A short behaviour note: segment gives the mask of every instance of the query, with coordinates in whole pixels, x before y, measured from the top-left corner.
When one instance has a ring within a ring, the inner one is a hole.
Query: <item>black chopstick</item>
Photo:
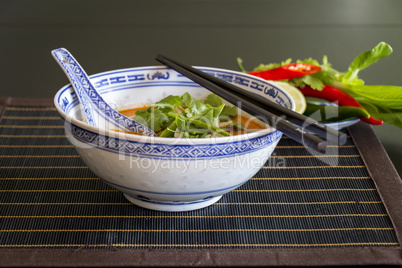
[[[245,111],[254,116],[262,116],[269,121],[270,125],[282,132],[287,136],[292,139],[319,152],[326,153],[327,142],[318,137],[307,132],[300,127],[292,124],[281,117],[274,114],[268,111],[262,107],[252,102],[250,98],[239,93],[226,90],[226,89],[202,77],[179,65],[160,55],[158,55],[156,59],[164,64],[180,73],[188,78],[213,92],[226,100],[236,106],[241,106],[240,108]]]
[[[346,142],[347,138],[346,134],[327,126],[309,117],[303,115],[278,104],[271,101],[265,98],[262,98],[256,94],[242,89],[232,84],[197,69],[161,55],[157,55],[156,59],[162,62],[161,60],[168,61],[180,66],[185,69],[214,83],[234,93],[238,93],[248,98],[247,100],[262,108],[267,109],[272,113],[292,123],[302,127],[305,130],[313,133],[322,137],[329,141],[335,142],[343,146]]]

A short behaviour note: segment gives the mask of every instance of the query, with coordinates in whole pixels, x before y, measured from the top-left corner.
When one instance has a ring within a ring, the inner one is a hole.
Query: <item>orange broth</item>
[[[259,122],[254,119],[241,115],[236,115],[232,121],[233,121],[233,123],[237,122],[241,122],[244,126],[245,125],[248,130],[249,131],[239,130],[235,128],[226,131],[228,132],[232,135],[236,135],[245,134],[245,133],[263,129],[266,127]],[[134,116],[136,112],[137,111],[149,108],[149,106],[145,106],[141,107],[137,107],[137,108],[122,110],[118,112],[130,118]]]

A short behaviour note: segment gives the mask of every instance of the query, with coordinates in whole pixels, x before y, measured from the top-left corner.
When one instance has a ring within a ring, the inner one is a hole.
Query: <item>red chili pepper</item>
[[[277,68],[272,69],[263,71],[256,71],[249,72],[247,73],[267,80],[278,80],[291,79],[308,75],[321,71],[321,67],[316,65],[301,63],[289,63],[291,64],[284,65]]]
[[[306,96],[315,97],[325,99],[332,102],[337,102],[338,105],[343,106],[352,106],[361,108],[365,108],[357,102],[352,96],[345,92],[337,88],[332,86],[326,85],[324,87],[321,91],[313,89],[307,85],[303,88],[299,88],[302,93]],[[359,119],[367,123],[375,125],[382,125],[384,121],[375,119],[371,115],[369,118],[363,117],[359,117]]]

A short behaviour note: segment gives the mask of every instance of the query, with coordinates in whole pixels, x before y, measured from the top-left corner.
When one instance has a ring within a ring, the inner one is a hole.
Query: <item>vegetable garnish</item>
[[[147,126],[157,133],[159,137],[165,137],[204,138],[218,136],[229,136],[232,134],[228,131],[235,129],[246,131],[253,131],[247,129],[245,125],[240,122],[234,120],[235,116],[238,116],[236,106],[226,106],[220,97],[214,94],[209,94],[205,100],[200,100],[192,97],[187,92],[180,96],[176,96],[170,95],[146,109],[136,111],[133,119]]]
[[[300,88],[300,91],[307,97],[315,97],[323,99],[336,103],[340,106],[354,107],[364,109],[364,107],[359,103],[349,94],[333,86],[325,85],[322,90],[313,90],[310,86],[306,85],[304,88]],[[361,116],[356,116],[361,120],[367,123],[375,125],[379,125],[383,123],[383,121],[374,119],[366,110],[364,116],[360,115]]]
[[[324,123],[338,122],[341,121],[353,119],[357,117],[361,117],[368,118],[369,116],[368,112],[363,108],[352,106],[333,106],[331,102],[324,100],[320,98],[310,97],[306,97],[306,104],[307,102],[306,109],[304,115],[311,117]]]
[[[392,53],[392,48],[384,42],[381,42],[370,51],[365,51],[355,58],[349,66],[346,72],[341,72],[333,68],[329,62],[326,56],[324,56],[321,65],[317,60],[310,58],[303,60],[298,60],[294,63],[310,64],[320,67],[320,71],[295,78],[291,76],[280,79],[298,88],[307,96],[319,97],[326,100],[339,102],[337,104],[343,106],[351,106],[359,108],[363,108],[370,114],[369,118],[362,116],[358,117],[363,121],[370,124],[381,124],[385,122],[402,128],[402,87],[397,86],[375,85],[365,85],[363,80],[358,77],[358,73],[369,66]],[[261,64],[250,73],[261,72],[288,65],[292,63],[292,59],[288,59],[280,64],[276,63],[265,65]],[[238,64],[241,71],[246,72],[243,67],[241,59],[237,59]]]
[[[303,114],[306,108],[306,99],[299,89],[293,86],[288,83],[280,81],[271,81],[276,85],[277,85],[282,88],[292,97],[295,102],[295,112],[302,114]]]
[[[308,75],[318,72],[322,69],[320,66],[310,64],[302,63],[291,63],[289,64],[283,65],[279,67],[267,70],[259,71],[254,71],[247,73],[267,80],[278,80],[291,79]]]

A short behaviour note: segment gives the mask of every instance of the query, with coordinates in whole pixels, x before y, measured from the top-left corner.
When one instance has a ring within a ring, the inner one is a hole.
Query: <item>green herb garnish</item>
[[[209,94],[205,100],[200,100],[192,97],[187,92],[180,96],[176,96],[170,95],[146,109],[137,111],[133,119],[147,126],[157,133],[159,137],[174,137],[201,138],[220,135],[223,136],[230,136],[231,134],[225,130],[232,128],[247,129],[239,121],[232,124],[228,124],[225,128],[220,128],[217,123],[232,120],[237,114],[237,108],[233,106],[226,106],[220,97],[214,94]]]

